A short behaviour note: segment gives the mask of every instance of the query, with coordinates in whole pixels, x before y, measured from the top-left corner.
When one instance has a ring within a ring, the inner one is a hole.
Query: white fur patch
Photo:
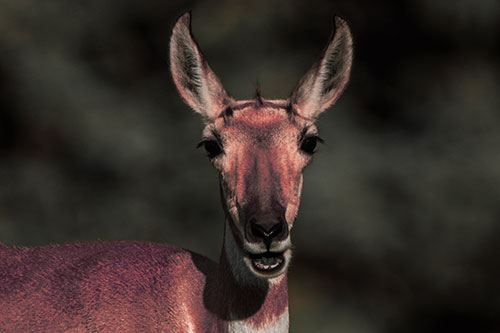
[[[229,324],[229,332],[239,332],[244,333],[248,332],[259,333],[281,333],[289,331],[289,319],[288,306],[283,314],[274,320],[267,323],[257,328],[247,321],[243,320],[239,321],[231,321]]]

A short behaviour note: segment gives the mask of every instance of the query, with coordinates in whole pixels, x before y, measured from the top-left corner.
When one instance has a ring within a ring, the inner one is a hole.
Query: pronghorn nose
[[[272,240],[284,240],[288,235],[288,227],[286,223],[283,218],[279,218],[275,220],[266,219],[258,221],[257,218],[251,218],[248,223],[247,228],[246,237],[248,241],[252,242],[256,242],[263,241],[269,250]]]

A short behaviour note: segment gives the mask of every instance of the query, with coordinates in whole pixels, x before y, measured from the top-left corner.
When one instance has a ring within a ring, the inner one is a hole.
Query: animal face
[[[321,58],[302,79],[290,97],[285,100],[266,100],[258,94],[254,100],[236,101],[231,98],[209,66],[198,47],[190,30],[191,17],[189,13],[180,17],[172,33],[170,59],[173,79],[182,97],[196,111],[202,115],[206,123],[200,145],[204,147],[211,162],[219,172],[222,200],[229,229],[244,263],[258,277],[273,278],[285,272],[291,257],[291,244],[290,235],[298,210],[303,182],[302,171],[310,161],[320,139],[314,123],[319,114],[335,102],[347,84],[352,60],[352,39],[346,23],[335,17],[335,32]]]

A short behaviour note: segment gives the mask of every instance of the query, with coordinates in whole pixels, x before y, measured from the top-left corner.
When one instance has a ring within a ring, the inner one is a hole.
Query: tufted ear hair
[[[334,17],[334,33],[330,41],[318,62],[317,61],[301,80],[291,96],[290,101],[297,113],[306,118],[314,120],[325,110],[333,104],[341,94],[346,86],[349,79],[353,55],[352,37],[347,23],[342,19],[338,17]]]
[[[174,82],[180,94],[187,104],[204,117],[208,121],[213,121],[226,108],[230,101],[230,98],[217,77],[210,68],[199,48],[192,34],[191,27],[191,13],[189,12],[182,15],[177,21],[174,27],[170,41],[170,59],[171,71]]]

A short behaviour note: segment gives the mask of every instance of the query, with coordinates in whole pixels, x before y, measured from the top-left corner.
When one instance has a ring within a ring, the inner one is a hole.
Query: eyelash
[[[317,142],[322,143],[325,141],[323,139],[316,135],[308,135],[303,138],[300,144],[300,150],[309,155],[313,155],[316,151]]]
[[[209,158],[212,159],[218,156],[224,152],[222,147],[220,143],[216,140],[212,139],[203,139],[197,146],[197,148],[204,146],[205,149]]]

